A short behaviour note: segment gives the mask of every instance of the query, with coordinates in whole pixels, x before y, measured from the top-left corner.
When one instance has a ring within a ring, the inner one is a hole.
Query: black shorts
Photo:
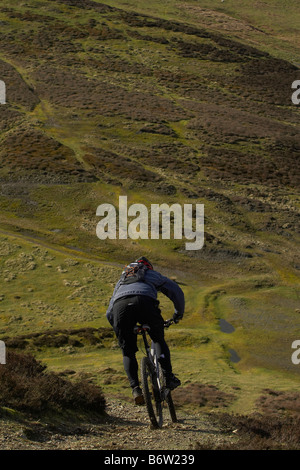
[[[124,355],[129,356],[134,354],[138,351],[137,344],[137,336],[134,332],[134,326],[138,323],[150,325],[150,337],[155,342],[164,342],[164,323],[159,306],[159,301],[146,296],[139,296],[130,296],[119,299],[113,304],[113,324],[114,330],[118,339],[119,345]]]

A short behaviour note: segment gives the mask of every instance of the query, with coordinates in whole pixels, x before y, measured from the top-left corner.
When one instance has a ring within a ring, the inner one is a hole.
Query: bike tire
[[[165,401],[166,401],[168,407],[171,420],[173,423],[178,422],[175,408],[171,393],[171,391],[169,391],[165,397]],[[164,387],[166,386],[166,382],[164,374],[161,368],[159,369],[160,375],[160,380]]]
[[[162,406],[157,384],[157,378],[156,373],[148,357],[142,357],[141,366],[141,380],[142,388],[147,409],[148,413],[151,423],[154,428],[161,428],[163,423]]]

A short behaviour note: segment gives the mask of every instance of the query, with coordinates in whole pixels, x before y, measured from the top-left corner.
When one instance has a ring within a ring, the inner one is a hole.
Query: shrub
[[[204,444],[198,441],[195,445],[195,449],[200,450],[210,449],[235,450],[298,450],[300,447],[300,420],[299,416],[279,416],[255,413],[251,415],[244,415],[224,413],[219,413],[214,416],[218,423],[221,424],[224,431],[230,433],[234,432],[238,441],[218,443],[211,442]]]
[[[233,394],[226,393],[220,390],[213,385],[199,384],[194,384],[190,384],[184,387],[175,390],[173,394],[173,398],[176,405],[177,406],[183,405],[189,403],[195,406],[204,407],[206,406],[219,408],[220,407],[227,407],[235,398]]]
[[[300,416],[300,392],[284,391],[279,391],[268,389],[264,389],[264,394],[257,400],[257,404],[263,412],[270,414],[276,414],[281,413]]]
[[[10,407],[22,411],[26,411],[32,413],[39,413],[51,410],[58,411],[65,409],[71,410],[92,411],[103,414],[105,407],[105,400],[100,387],[83,380],[76,382],[63,378],[53,372],[47,371],[47,367],[31,355],[7,352],[7,365],[0,365],[0,405]]]

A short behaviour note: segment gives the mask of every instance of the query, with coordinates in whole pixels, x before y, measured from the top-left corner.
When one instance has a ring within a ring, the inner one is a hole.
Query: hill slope
[[[12,2],[4,0],[0,10],[1,31],[0,78],[7,84],[7,105],[0,106],[0,183],[1,262],[0,333],[7,340],[56,328],[89,326],[98,328],[106,326],[105,311],[113,286],[124,264],[142,251],[149,255],[159,270],[176,278],[186,293],[187,307],[185,321],[169,333],[175,361],[185,387],[192,383],[215,384],[225,392],[236,392],[231,408],[240,411],[251,411],[265,387],[296,390],[300,367],[291,362],[291,344],[300,334],[299,307],[299,108],[291,104],[291,83],[299,78],[299,49],[292,62],[292,39],[284,40],[289,27],[278,20],[270,25],[266,13],[259,20],[247,1],[239,11],[231,1],[216,10],[208,9],[208,2],[163,3],[151,2],[107,2],[71,0]],[[96,207],[105,201],[118,206],[118,195],[128,195],[128,203],[202,203],[205,207],[205,245],[201,251],[185,251],[183,240],[99,240],[96,236]],[[128,394],[121,375],[120,355],[113,344],[97,349],[86,342],[81,349],[67,344],[60,347],[37,346],[30,342],[26,347],[45,359],[53,369],[62,370],[72,362],[80,370],[88,371],[108,392]],[[102,369],[112,363],[113,371],[108,383]],[[163,311],[167,317],[171,304],[162,299]],[[279,13],[279,3],[274,0],[271,7]],[[226,333],[226,321],[233,333]]]

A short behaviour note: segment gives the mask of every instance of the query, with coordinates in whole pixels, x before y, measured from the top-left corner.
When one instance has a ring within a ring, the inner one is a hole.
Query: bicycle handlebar
[[[169,328],[170,325],[176,322],[172,319],[170,319],[165,321],[164,322],[164,326],[165,328]]]
[[[148,332],[150,331],[150,327],[146,324],[140,325],[139,324],[135,326],[133,331],[134,331],[135,334],[142,334],[143,331],[147,331]],[[164,328],[169,328],[171,324],[176,323],[177,323],[173,318],[172,319],[166,320],[164,322]]]

